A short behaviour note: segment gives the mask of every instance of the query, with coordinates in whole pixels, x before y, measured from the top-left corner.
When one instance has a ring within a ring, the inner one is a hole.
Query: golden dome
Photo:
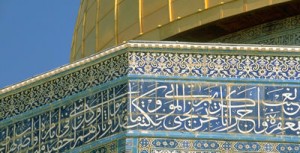
[[[223,34],[244,28],[248,25],[259,21],[250,22],[246,24],[233,25],[227,20],[227,27],[206,29],[208,24],[242,14],[263,8],[278,5],[278,4],[290,2],[292,0],[82,0],[79,11],[74,34],[70,58],[71,62],[90,55],[102,50],[119,44],[125,41],[134,39],[139,40],[171,40],[206,41],[206,39],[214,38],[222,34],[222,31],[217,31],[218,28],[223,30]],[[202,38],[193,36],[191,29],[198,28],[198,35],[202,35]],[[203,27],[202,31],[206,32],[205,38],[201,32],[198,27]],[[261,22],[268,20],[268,17],[264,17]],[[212,37],[211,33],[214,33]]]

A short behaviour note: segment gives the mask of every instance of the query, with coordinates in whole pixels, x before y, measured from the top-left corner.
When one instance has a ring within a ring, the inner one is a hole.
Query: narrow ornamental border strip
[[[157,81],[174,82],[181,83],[183,82],[188,83],[201,82],[206,83],[210,82],[211,83],[230,84],[238,84],[242,85],[244,84],[255,85],[259,84],[260,85],[284,86],[295,87],[299,87],[300,81],[298,80],[277,80],[259,79],[239,78],[217,78],[207,77],[187,76],[184,77],[180,76],[169,76],[151,75],[147,74],[143,75],[135,74],[127,74],[127,79],[131,81],[142,80],[146,81],[145,80],[154,82]]]
[[[267,142],[288,143],[299,143],[299,136],[294,136],[280,135],[282,136],[274,135],[270,135],[254,134],[248,135],[250,134],[242,134],[234,133],[236,134],[225,133],[205,132],[188,132],[168,131],[161,131],[141,130],[126,130],[126,137],[141,137],[162,138],[177,138],[182,139],[182,136],[187,139],[201,139],[208,140],[237,141],[242,141],[263,142]]]
[[[195,43],[183,42],[161,41],[130,41],[120,45],[100,52],[86,58],[80,60],[71,64],[66,65],[56,69],[24,81],[4,88],[0,90],[0,95],[25,86],[32,83],[55,75],[71,69],[85,64],[96,60],[109,54],[111,54],[123,49],[128,48],[135,47],[144,48],[173,49],[194,49],[217,50],[225,50],[240,51],[238,50],[247,51],[257,51],[280,52],[300,52],[300,46],[288,46],[284,47],[280,46],[264,45],[260,45],[238,44],[233,44],[211,43]]]
[[[147,138],[151,137],[152,138],[166,138],[183,139],[183,134],[185,139],[202,140],[223,141],[227,141],[225,140],[232,141],[253,142],[259,142],[287,144],[298,144],[299,142],[299,138],[285,138],[274,136],[262,136],[254,137],[250,135],[247,136],[247,137],[251,139],[244,139],[242,138],[246,137],[244,134],[241,138],[241,135],[237,135],[233,140],[232,136],[227,133],[219,134],[221,133],[215,134],[210,133],[204,134],[206,133],[197,134],[186,132],[179,132],[175,131],[169,132],[145,131],[131,130],[127,130],[129,131],[124,131],[120,133],[103,138],[92,142],[88,144],[83,145],[72,150],[68,150],[65,152],[78,152],[89,151],[94,149],[103,144],[106,144],[116,140],[132,138],[136,139],[145,137]],[[138,144],[139,143],[135,141],[133,145],[137,146],[135,149],[138,149]]]

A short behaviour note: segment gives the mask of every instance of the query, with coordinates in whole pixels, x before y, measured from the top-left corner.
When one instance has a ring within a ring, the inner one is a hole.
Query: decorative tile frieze
[[[288,80],[295,80],[300,78],[300,57],[288,56],[277,56],[255,55],[241,55],[223,54],[183,53],[146,52],[130,52],[129,55],[130,74],[164,76],[190,76],[199,77],[222,78],[248,78],[255,79]]]
[[[50,77],[43,80],[39,80],[31,86],[9,91],[9,92],[4,89],[0,91],[5,93],[0,98],[0,102],[2,106],[0,109],[0,121],[33,109],[77,94],[81,92],[118,78],[125,77],[129,74],[138,75],[163,76],[169,76],[184,77],[189,76],[194,77],[217,78],[226,78],[235,79],[244,78],[248,79],[295,80],[299,79],[300,75],[300,70],[299,55],[290,52],[295,51],[300,48],[283,48],[268,46],[264,47],[258,46],[240,46],[224,44],[199,44],[177,43],[139,42],[132,42],[122,46],[120,50],[112,49],[114,54],[103,60],[98,60],[98,64],[91,60],[104,53],[100,53],[89,59],[83,59],[84,63],[91,61],[96,64],[88,66],[82,65],[82,68],[66,69],[67,66],[62,69],[54,70],[53,72],[65,70],[56,76]],[[282,52],[286,49],[292,56],[285,56]],[[249,50],[242,55],[238,55],[236,51],[244,52],[244,49]],[[252,51],[261,51],[263,54],[252,54]],[[120,55],[116,54],[117,51],[127,52]],[[12,87],[21,86],[26,83],[23,82]],[[174,49],[173,53],[168,49]],[[271,55],[264,55],[269,53],[273,53]],[[128,47],[125,51],[124,46]],[[141,50],[139,51],[130,51],[132,50]]]
[[[58,100],[74,95],[88,89],[126,75],[128,72],[128,67],[127,54],[122,54],[103,61],[91,66],[86,67],[54,79],[48,78],[50,80],[41,84],[5,97],[0,97],[0,102],[2,106],[0,108],[0,121],[6,118],[14,116],[33,109],[40,106],[51,103]]]
[[[272,135],[293,136],[300,137],[300,122],[299,118],[300,114],[300,97],[298,93],[300,86],[276,85],[268,85],[224,83],[192,82],[153,81],[131,81],[129,85],[129,108],[128,129],[163,131],[201,132],[226,133],[232,134],[236,133],[240,134],[257,135]]]
[[[283,143],[261,142],[232,141],[210,140],[201,140],[187,139],[181,138],[183,139],[161,138],[138,138],[139,143],[138,152],[147,153],[201,153],[205,152],[216,153],[239,152],[258,152],[281,153],[294,153],[300,151],[300,144]]]
[[[56,108],[51,108],[45,112],[41,112],[34,116],[0,128],[0,152],[61,152],[73,149],[108,136],[124,131],[126,129],[127,121],[127,93],[128,86],[125,84],[121,84],[91,95],[87,95],[76,100],[67,103],[63,106]],[[109,148],[106,152],[115,152],[113,148]],[[98,150],[102,151],[106,149],[100,147]]]

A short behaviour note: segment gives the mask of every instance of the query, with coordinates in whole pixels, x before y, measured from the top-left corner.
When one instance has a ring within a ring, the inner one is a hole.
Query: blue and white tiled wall
[[[191,49],[187,51],[182,49],[148,48],[128,48],[115,55],[110,55],[102,60],[65,72],[53,78],[49,78],[34,85],[13,91],[0,98],[1,105],[0,110],[0,152],[123,152],[134,153],[138,152],[149,153],[185,152],[299,152],[300,132],[300,88],[298,80],[300,76],[300,59],[297,53],[270,52],[259,50],[262,52],[244,52],[240,56],[237,51],[219,49],[221,50]]]
[[[129,105],[128,109],[129,115],[127,129],[166,131],[202,132],[251,134],[285,136],[287,135],[300,137],[300,96],[298,96],[299,87],[291,85],[253,84],[247,84],[207,82],[169,81],[155,81],[131,81],[129,84]]]

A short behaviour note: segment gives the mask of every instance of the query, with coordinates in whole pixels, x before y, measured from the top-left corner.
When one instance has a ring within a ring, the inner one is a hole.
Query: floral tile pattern
[[[300,57],[295,56],[276,56],[254,55],[243,55],[221,54],[185,53],[168,53],[146,52],[129,52],[130,74],[142,74],[160,76],[185,76],[219,78],[240,78],[263,79],[269,79],[273,80],[277,79],[282,80],[295,80],[300,78]]]

